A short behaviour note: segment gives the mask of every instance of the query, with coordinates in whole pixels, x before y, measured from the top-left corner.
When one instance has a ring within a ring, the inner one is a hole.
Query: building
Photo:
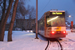
[[[35,25],[35,19],[16,19],[16,26],[17,28],[21,28],[23,30],[31,30],[33,25],[34,23]]]

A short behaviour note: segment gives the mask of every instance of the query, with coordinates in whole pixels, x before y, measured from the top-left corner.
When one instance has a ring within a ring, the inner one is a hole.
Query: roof
[[[50,12],[66,12],[64,10],[52,9],[51,8]]]
[[[62,11],[60,10],[56,11],[49,11],[52,12],[65,12],[63,9]]]

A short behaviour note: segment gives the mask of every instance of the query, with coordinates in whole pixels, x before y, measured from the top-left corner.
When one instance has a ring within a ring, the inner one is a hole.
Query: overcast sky
[[[38,19],[40,19],[42,15],[46,12],[52,10],[50,9],[55,9],[68,11],[71,16],[72,16],[71,18],[68,18],[68,21],[71,22],[72,20],[72,18],[73,16],[73,20],[74,22],[75,20],[74,21],[75,17],[75,4],[74,0],[38,0]],[[34,6],[35,10],[36,8],[36,0],[30,0],[30,2],[26,3],[32,6]],[[73,23],[75,24],[75,22]]]

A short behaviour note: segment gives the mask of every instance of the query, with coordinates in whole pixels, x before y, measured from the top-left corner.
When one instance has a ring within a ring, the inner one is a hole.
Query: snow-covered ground
[[[3,42],[0,42],[0,50],[45,50],[45,49],[47,45],[47,40],[42,37],[39,35],[39,39],[35,39],[35,34],[34,33],[30,33],[23,31],[13,31],[13,32],[12,36],[13,40],[12,42],[7,42],[7,35],[8,31],[5,31],[5,35],[4,40]],[[75,50],[75,33],[73,32],[74,33],[70,32],[69,28],[67,31],[68,34],[65,39],[64,37],[62,41],[60,41],[62,45],[63,49],[64,50]],[[59,45],[58,47],[58,43],[54,42],[51,42],[47,50],[60,50]]]

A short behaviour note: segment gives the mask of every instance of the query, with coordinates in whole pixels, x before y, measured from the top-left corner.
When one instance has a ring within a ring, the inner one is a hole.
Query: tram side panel
[[[44,33],[45,33],[44,22],[44,17],[40,19],[38,23],[39,23],[39,24],[38,28],[39,26],[38,30],[39,34],[42,34],[40,35],[45,36]]]
[[[47,27],[47,19],[46,18],[47,16],[45,14],[45,21],[44,19],[45,24],[44,29],[45,27],[45,33],[44,34],[46,38],[50,38],[51,27]]]

